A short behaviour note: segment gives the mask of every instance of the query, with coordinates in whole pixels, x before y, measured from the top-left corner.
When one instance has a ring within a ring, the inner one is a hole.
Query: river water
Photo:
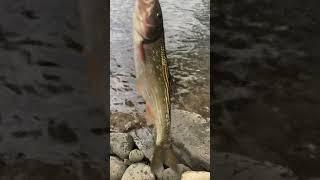
[[[209,77],[210,33],[210,25],[209,21],[210,15],[209,0],[198,0],[188,1],[178,0],[174,1],[164,0],[160,2],[162,7],[164,22],[165,36],[167,55],[170,66],[170,71],[173,77],[175,90],[172,101],[173,108],[177,108],[197,113],[207,118],[209,117]],[[141,115],[145,108],[143,99],[136,94],[135,85],[135,76],[133,55],[132,34],[132,15],[134,4],[134,0],[111,0],[110,5],[111,13],[110,17],[111,21],[110,28],[110,45],[111,61],[110,68],[111,72],[110,79],[110,93],[111,101],[110,107],[111,113],[123,113],[130,114],[134,116]]]

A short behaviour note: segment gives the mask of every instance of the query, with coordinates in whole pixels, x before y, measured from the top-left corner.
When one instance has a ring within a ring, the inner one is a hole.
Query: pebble
[[[116,155],[122,159],[125,159],[129,157],[129,154],[131,150],[132,150],[134,146],[134,142],[132,137],[128,134],[124,133],[110,133],[110,142],[111,152],[112,152]]]
[[[126,169],[126,170],[123,175],[121,180],[156,180],[155,176],[154,175],[151,171],[151,170],[150,166],[147,165],[142,163],[136,163],[131,165]]]
[[[110,179],[113,180],[121,180],[121,178],[123,175],[127,167],[124,163],[123,161],[122,161],[118,158],[114,156],[110,156]]]
[[[131,151],[129,155],[129,160],[134,163],[137,162],[139,162],[143,160],[144,156],[143,152],[142,151],[138,149],[135,149]]]

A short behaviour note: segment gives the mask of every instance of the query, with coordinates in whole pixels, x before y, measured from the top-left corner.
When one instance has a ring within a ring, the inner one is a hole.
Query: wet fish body
[[[142,95],[146,103],[146,117],[148,124],[154,124],[155,130],[155,149],[151,164],[152,171],[159,177],[163,169],[163,163],[176,171],[176,158],[172,149],[170,137],[171,113],[170,90],[169,72],[165,46],[164,32],[161,8],[158,0],[136,0],[135,9],[133,19],[134,56],[135,62],[136,78],[137,90],[138,94]]]

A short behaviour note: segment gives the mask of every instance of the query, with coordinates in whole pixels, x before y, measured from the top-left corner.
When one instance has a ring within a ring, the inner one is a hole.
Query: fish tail
[[[162,177],[162,173],[164,169],[164,165],[172,169],[176,172],[177,172],[177,160],[174,152],[172,148],[172,146],[166,147],[161,146],[157,145],[154,150],[154,152],[151,164],[151,169],[154,174],[159,178]]]

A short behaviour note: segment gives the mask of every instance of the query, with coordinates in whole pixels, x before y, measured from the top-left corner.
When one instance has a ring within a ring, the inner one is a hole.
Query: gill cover
[[[144,43],[149,43],[153,42],[159,38],[162,35],[163,31],[163,24],[162,13],[159,1],[157,0],[138,0],[137,3],[136,8],[137,6],[136,13],[136,17],[138,22],[137,25],[136,29],[137,29],[142,38]]]

